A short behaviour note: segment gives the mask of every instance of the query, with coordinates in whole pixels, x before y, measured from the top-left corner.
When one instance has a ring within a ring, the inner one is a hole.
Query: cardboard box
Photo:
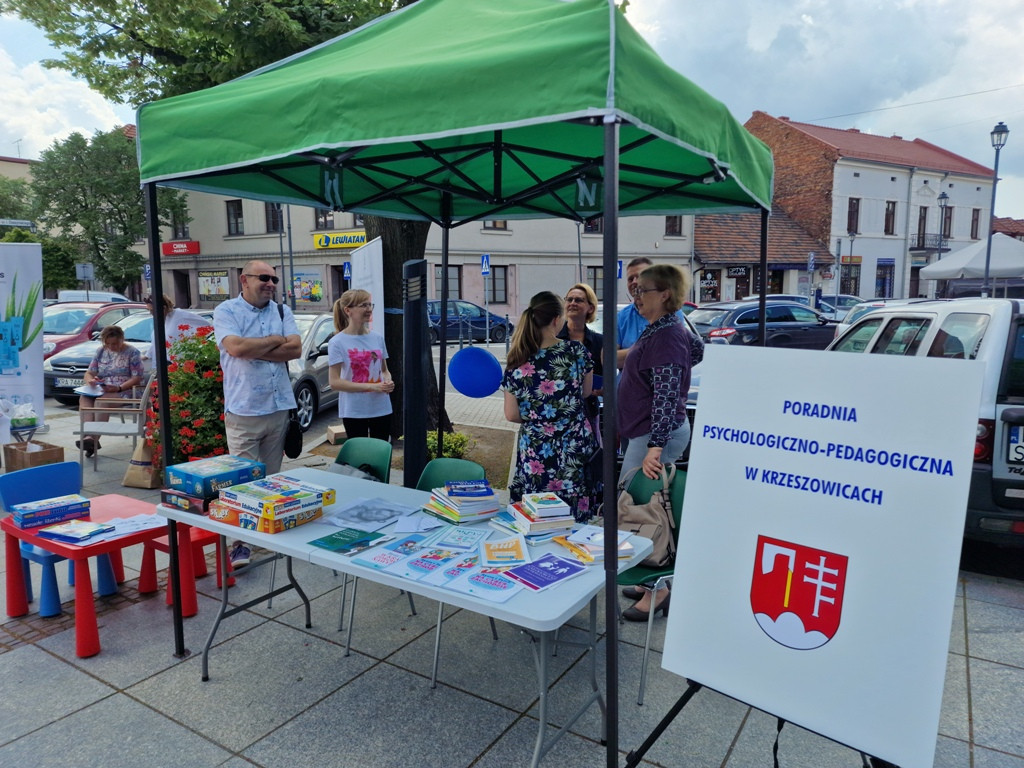
[[[272,518],[246,511],[238,511],[238,523],[239,527],[260,532],[273,534],[281,532],[315,520],[322,516],[322,507],[311,507],[313,508],[300,509],[288,514]]]
[[[166,471],[168,488],[183,491],[188,495],[211,499],[217,497],[221,489],[261,478],[265,475],[265,464],[245,458],[228,455],[222,455],[169,466]]]
[[[12,443],[3,445],[4,461],[7,473],[31,467],[62,462],[64,461],[64,447],[53,445],[39,441],[31,441],[27,443]],[[36,446],[31,451],[27,450],[28,445]]]
[[[336,501],[336,490],[333,488],[312,483],[290,475],[284,472],[268,475],[268,480],[278,480],[282,482],[291,484],[304,490],[312,492],[320,496],[324,506],[332,506]]]
[[[344,427],[341,423],[336,425],[331,425],[326,428],[326,443],[333,445],[339,445],[345,441],[347,437]]]
[[[292,482],[285,482],[277,476],[273,476],[243,484],[221,489],[220,498],[244,510],[265,516],[272,519],[287,515],[298,510],[316,507],[322,507],[324,503],[323,492],[315,492]]]
[[[240,509],[218,499],[210,500],[207,507],[207,514],[210,519],[230,525],[239,526],[239,515]]]
[[[209,500],[203,498],[198,496],[193,496],[181,491],[166,489],[161,490],[161,502],[165,505],[187,512],[202,515],[206,513]]]

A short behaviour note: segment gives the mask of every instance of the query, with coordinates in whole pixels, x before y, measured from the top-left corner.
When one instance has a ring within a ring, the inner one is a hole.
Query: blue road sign
[[[481,257],[481,275],[486,276],[490,274],[490,254],[484,253]]]
[[[351,266],[351,262],[347,261],[343,263],[343,276],[345,280],[351,280],[352,275]]]
[[[812,272],[815,268],[815,252],[808,252],[807,271]]]
[[[152,265],[147,261],[144,265],[143,274],[144,280],[151,280],[152,276]]]

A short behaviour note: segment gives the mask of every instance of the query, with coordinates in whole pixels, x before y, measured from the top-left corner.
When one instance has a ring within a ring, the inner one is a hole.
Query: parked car
[[[854,323],[866,314],[876,309],[888,306],[904,305],[910,303],[924,301],[923,299],[907,299],[877,298],[858,303],[849,309],[844,317],[836,324],[834,333],[837,338],[841,335]]]
[[[805,305],[793,302],[771,300],[766,303],[766,346],[808,349],[825,349],[834,337],[831,321],[827,317]],[[757,345],[758,339],[760,308],[758,299],[704,304],[689,314],[688,319],[707,343],[727,343],[741,345]]]
[[[446,337],[449,342],[456,341],[460,338],[474,340],[486,340],[489,328],[491,341],[504,342],[513,330],[513,324],[504,317],[490,312],[471,302],[460,300],[449,300],[448,304]],[[441,303],[438,299],[427,302],[428,320],[430,324],[429,336],[431,344],[439,342]]]
[[[833,306],[839,314],[843,315],[854,306],[864,301],[863,299],[857,296],[845,294],[822,294],[821,301]]]
[[[138,312],[148,312],[146,305],[142,303],[64,302],[43,306],[43,351],[45,359],[62,350],[97,337],[100,330],[107,325],[111,325],[127,315]]]
[[[302,352],[299,358],[289,361],[288,370],[296,401],[299,421],[303,431],[308,430],[315,416],[321,411],[337,403],[338,393],[330,388],[327,343],[334,333],[333,315],[329,313],[296,313],[295,317],[302,343]]]
[[[125,302],[131,302],[131,299],[117,292],[71,289],[73,290],[62,290],[58,292],[57,302],[100,302],[104,303]]]
[[[963,298],[948,300],[890,302],[861,316],[829,347],[830,351],[972,360],[983,368],[982,398],[979,404],[974,460],[965,520],[965,537],[1024,548],[1024,300]]]
[[[76,405],[80,397],[72,391],[82,385],[85,371],[101,346],[99,339],[91,339],[66,348],[44,360],[43,366],[44,380],[44,396],[51,396],[64,405]],[[134,312],[119,319],[113,324],[120,326],[125,333],[125,342],[139,349],[141,354],[146,354],[152,342],[153,334],[153,315],[147,310],[140,312]],[[209,319],[212,326],[212,310],[191,310]],[[154,362],[148,359],[143,359],[144,369],[148,372],[152,369]]]

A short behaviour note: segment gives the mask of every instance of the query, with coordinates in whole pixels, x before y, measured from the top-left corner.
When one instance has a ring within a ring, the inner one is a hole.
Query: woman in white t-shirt
[[[328,344],[329,378],[331,389],[339,391],[338,406],[347,437],[371,437],[389,440],[392,409],[390,394],[394,389],[394,383],[387,367],[388,354],[383,336],[369,329],[374,305],[368,292],[359,288],[344,292],[334,305],[334,319],[336,332]]]

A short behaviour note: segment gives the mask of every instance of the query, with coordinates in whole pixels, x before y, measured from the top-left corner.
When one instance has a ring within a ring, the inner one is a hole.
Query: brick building
[[[699,215],[694,218],[694,263],[699,269],[694,281],[698,291],[697,303],[744,298],[757,293],[759,278],[761,213],[738,213],[733,214]],[[769,221],[767,251],[768,268],[767,293],[795,293],[810,295],[832,278],[835,259],[823,243],[815,238],[777,206],[773,206]]]
[[[986,236],[994,171],[921,139],[906,140],[899,136],[887,137],[797,122],[756,111],[744,126],[772,149],[775,163],[774,203],[800,226],[824,249],[840,255],[842,284],[825,286],[826,292],[895,297],[933,295],[934,281],[919,281],[918,270],[949,252]]]

